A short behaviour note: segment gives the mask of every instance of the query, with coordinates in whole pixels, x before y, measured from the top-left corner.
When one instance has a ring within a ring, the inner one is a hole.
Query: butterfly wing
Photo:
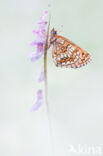
[[[66,67],[77,68],[81,67],[85,65],[89,62],[90,62],[91,58],[89,53],[88,53],[72,42],[65,38],[61,36],[57,35],[57,39],[56,40],[53,44],[52,56],[55,64],[57,65],[55,66]]]

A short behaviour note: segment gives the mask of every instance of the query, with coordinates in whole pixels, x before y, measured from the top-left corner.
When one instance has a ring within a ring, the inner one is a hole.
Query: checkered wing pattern
[[[67,39],[63,37],[58,35],[56,38],[57,38],[53,45],[52,58],[53,56],[54,64],[55,62],[56,66],[61,67],[65,66],[63,67],[77,68],[81,67],[85,65],[89,62],[90,62],[91,59],[90,54],[85,51],[78,46]]]

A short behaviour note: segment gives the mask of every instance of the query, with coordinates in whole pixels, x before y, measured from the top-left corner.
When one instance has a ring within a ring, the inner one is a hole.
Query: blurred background
[[[98,153],[94,152],[94,155],[103,155],[103,81],[103,0],[37,0],[21,0],[16,1],[12,0],[0,0],[0,74],[0,155],[3,156],[51,156],[70,156],[83,155],[83,152],[79,152],[79,145],[81,145],[86,151],[85,155],[91,155],[87,153],[89,148],[93,146],[96,151],[98,147],[102,150]],[[36,93],[39,88],[43,88],[43,84],[39,84],[37,83],[35,74],[41,71],[41,66],[43,63],[43,57],[35,63],[30,63],[29,54],[31,53],[32,49],[30,45],[34,38],[32,31],[36,26],[36,23],[39,19],[43,11],[48,9],[51,10],[51,29],[53,26],[56,30],[60,30],[61,25],[63,25],[62,31],[60,34],[71,40],[78,45],[90,53],[92,57],[92,61],[86,66],[75,70],[73,69],[57,68],[53,62],[51,53],[52,49],[48,50],[48,84],[50,113],[52,125],[52,139],[54,146],[54,155],[51,151],[51,146],[45,102],[37,112],[29,112],[36,99]],[[70,151],[70,146],[75,148],[77,152]],[[51,5],[50,9],[47,5]]]

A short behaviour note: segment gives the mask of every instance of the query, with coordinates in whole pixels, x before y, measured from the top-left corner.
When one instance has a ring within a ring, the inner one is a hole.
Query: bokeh
[[[90,53],[92,57],[92,61],[86,66],[79,69],[59,68],[56,67],[52,59],[52,47],[48,52],[48,90],[50,113],[52,124],[52,131],[53,133],[52,138],[54,146],[54,156],[69,156],[84,155],[82,153],[77,154],[69,151],[69,145],[72,145],[77,148],[79,144],[96,147],[101,147],[102,153],[103,156],[103,146],[102,148],[103,140],[103,1],[101,0],[36,0],[20,0],[16,1],[10,0],[0,0],[0,74],[0,156],[52,156],[51,145],[50,141],[46,107],[45,102],[37,112],[29,112],[36,99],[36,92],[38,88],[43,88],[43,84],[38,84],[36,80],[37,79],[37,75],[41,70],[41,66],[43,63],[43,57],[35,63],[30,63],[29,55],[32,51],[32,47],[30,47],[30,42],[32,42],[34,38],[32,31],[35,27],[38,20],[44,10],[50,10],[51,14],[51,28],[54,27],[57,31],[61,30],[60,34],[69,39]],[[88,153],[84,154],[88,156]]]

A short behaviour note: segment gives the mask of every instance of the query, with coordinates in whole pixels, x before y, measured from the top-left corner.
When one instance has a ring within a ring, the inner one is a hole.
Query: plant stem
[[[50,111],[48,101],[48,88],[47,83],[48,85],[47,78],[47,57],[48,43],[49,34],[50,22],[50,17],[49,20],[47,33],[47,36],[45,45],[44,58],[44,82],[45,96],[45,101],[47,109],[47,114],[49,125],[50,136],[50,140],[52,148],[52,154],[53,152],[52,156],[54,155],[54,149],[53,142],[52,131],[51,120],[50,115]]]
[[[45,100],[47,107],[47,111],[49,112],[48,100],[47,91],[48,87],[47,89],[47,57],[48,43],[49,31],[50,23],[50,19],[49,21],[47,33],[47,36],[45,45],[44,54],[44,81],[45,85],[44,83],[45,91]]]

